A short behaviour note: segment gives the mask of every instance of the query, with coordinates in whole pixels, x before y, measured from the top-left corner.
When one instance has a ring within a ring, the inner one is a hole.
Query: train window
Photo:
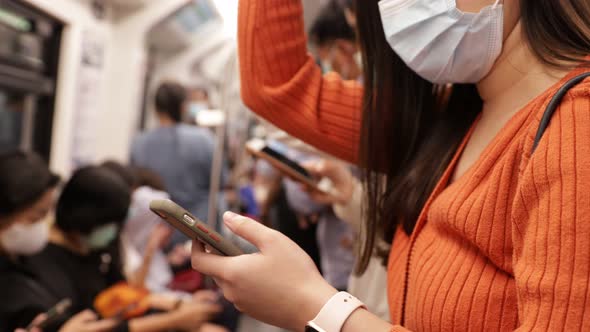
[[[8,149],[19,148],[27,150],[34,150],[49,160],[51,142],[52,124],[55,100],[55,88],[57,79],[61,33],[63,27],[62,23],[19,0],[2,0],[0,4],[0,40],[4,41],[0,45],[0,149]]]
[[[10,92],[0,90],[0,151],[3,151],[18,148],[28,150],[33,148],[35,111],[35,99],[34,95]]]
[[[4,151],[14,148],[20,147],[22,131],[23,115],[23,105],[22,100],[17,99],[5,92],[0,92],[0,150]]]

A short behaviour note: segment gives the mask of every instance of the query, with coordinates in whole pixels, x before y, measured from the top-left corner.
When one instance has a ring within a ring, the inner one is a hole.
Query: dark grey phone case
[[[245,253],[234,244],[223,237],[197,218],[175,203],[169,200],[155,200],[150,203],[150,209],[160,217],[190,238],[199,240],[209,245],[223,255],[228,256],[238,256]]]

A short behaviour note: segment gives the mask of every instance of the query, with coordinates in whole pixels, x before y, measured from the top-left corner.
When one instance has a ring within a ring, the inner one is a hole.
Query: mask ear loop
[[[496,9],[497,7],[500,3],[500,2],[504,3],[500,0],[496,0],[496,1],[492,7],[492,9]]]

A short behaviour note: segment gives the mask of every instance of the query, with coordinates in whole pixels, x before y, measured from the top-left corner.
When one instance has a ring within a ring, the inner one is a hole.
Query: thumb
[[[226,226],[235,234],[241,237],[255,246],[262,251],[263,247],[269,242],[267,240],[271,238],[274,231],[258,222],[246,217],[241,216],[232,212],[226,212],[224,215],[224,221]]]

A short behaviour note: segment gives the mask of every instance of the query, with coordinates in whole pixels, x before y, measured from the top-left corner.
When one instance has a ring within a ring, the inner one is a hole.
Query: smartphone
[[[293,179],[319,191],[329,194],[332,188],[332,184],[330,180],[326,178],[320,179],[315,178],[303,167],[300,164],[289,158],[280,152],[268,146],[264,140],[258,139],[252,139],[246,143],[246,149],[252,154],[269,162],[272,166]]]
[[[42,330],[50,325],[54,323],[58,320],[63,317],[64,314],[68,311],[72,304],[71,299],[67,298],[62,300],[45,313],[46,318],[38,324],[30,324],[26,329],[26,331],[30,331],[34,328],[38,328]]]
[[[150,209],[156,214],[175,228],[179,230],[187,236],[192,239],[198,240],[208,245],[219,253],[226,256],[237,256],[245,254],[242,250],[230,241],[226,239],[212,229],[203,222],[175,203],[169,200],[155,200],[150,203]]]

